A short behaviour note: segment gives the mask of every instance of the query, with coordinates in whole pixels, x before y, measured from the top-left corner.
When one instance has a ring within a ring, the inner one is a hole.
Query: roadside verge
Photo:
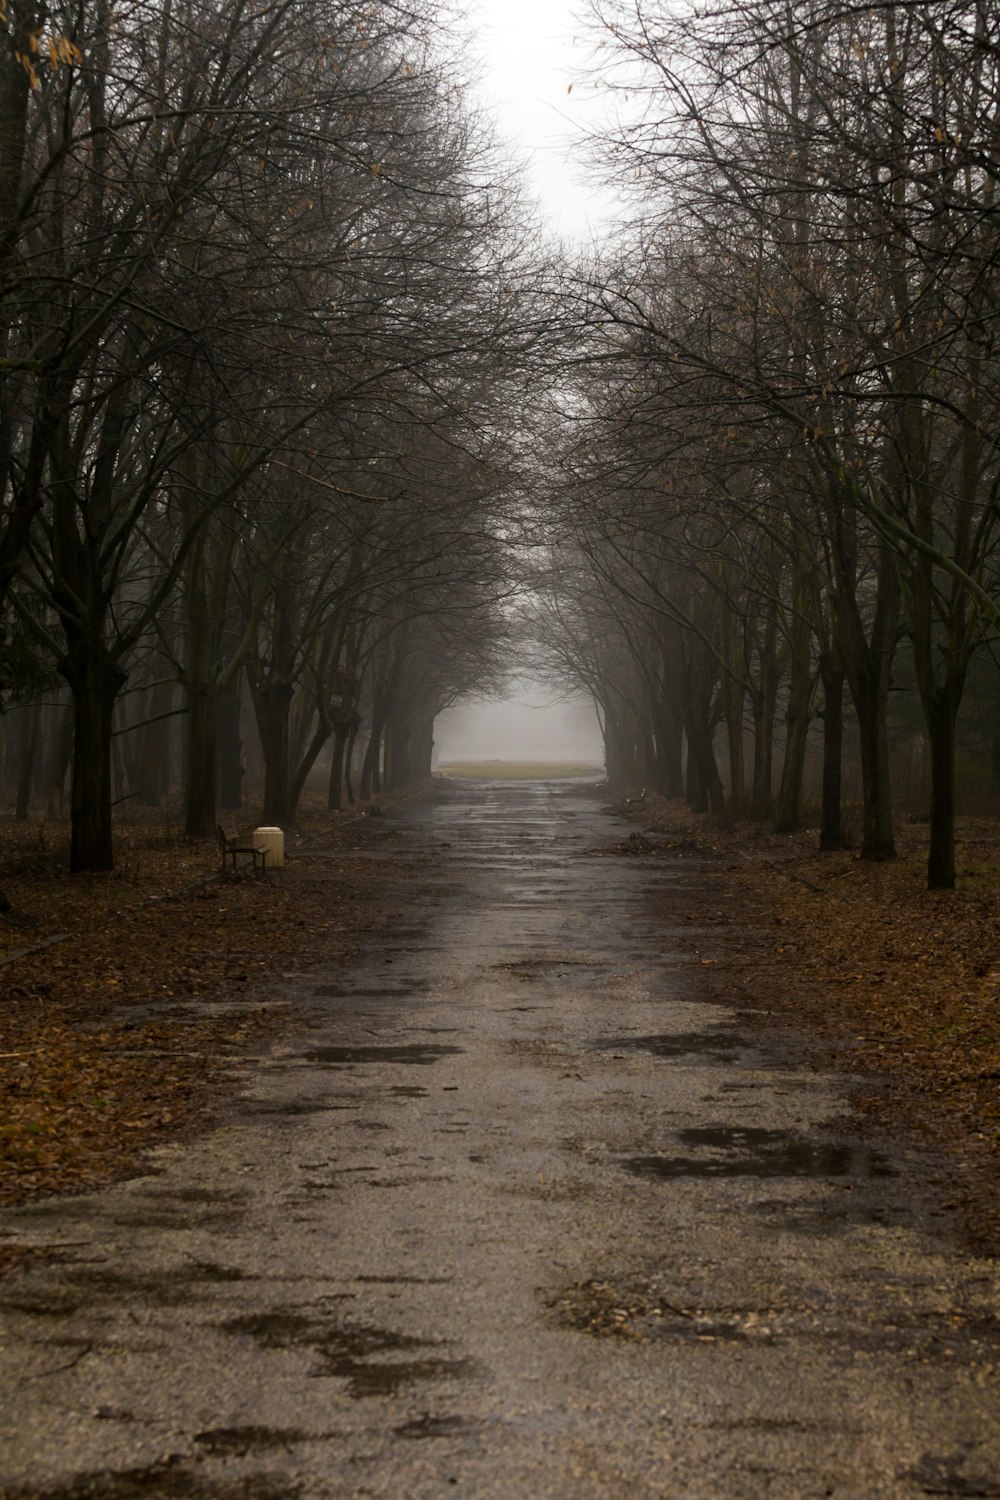
[[[959,891],[944,893],[924,890],[924,828],[901,828],[899,860],[871,865],[847,851],[818,855],[815,832],[780,837],[757,825],[727,828],[678,804],[653,797],[626,812],[641,829],[622,851],[678,859],[709,856],[700,873],[708,885],[691,899],[688,919],[700,930],[686,946],[701,960],[707,984],[720,999],[754,1013],[754,1023],[796,1029],[810,1040],[810,1052],[820,1066],[835,1068],[858,1079],[855,1101],[868,1127],[901,1132],[945,1155],[948,1172],[941,1202],[980,1249],[1000,1250],[1000,864],[994,824],[968,821],[960,830]]]
[[[271,991],[274,980],[315,966],[345,964],[374,945],[405,899],[393,843],[376,863],[367,852],[390,833],[382,819],[351,816],[305,820],[302,837],[290,841],[288,866],[259,879],[248,873],[220,879],[218,850],[152,827],[129,829],[117,871],[105,876],[67,876],[54,856],[25,852],[9,863],[2,882],[23,924],[3,931],[0,976],[0,1202],[11,1203],[39,1195],[88,1189],[141,1169],[146,1148],[204,1125],[215,1102],[232,1088],[240,1060],[261,1043],[306,1019]]]

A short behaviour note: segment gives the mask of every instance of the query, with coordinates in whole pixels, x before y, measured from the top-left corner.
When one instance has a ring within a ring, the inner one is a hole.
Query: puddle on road
[[[454,1282],[451,1276],[422,1276],[401,1274],[395,1275],[361,1274],[353,1279],[358,1282],[363,1283],[385,1285],[416,1285],[420,1286],[433,1285],[450,1285]]]
[[[397,1426],[393,1430],[395,1435],[408,1439],[429,1439],[461,1435],[477,1429],[479,1425],[474,1419],[458,1416],[434,1416],[427,1414]]]
[[[713,1126],[693,1128],[679,1132],[678,1139],[686,1146],[720,1152],[725,1155],[684,1156],[648,1155],[623,1159],[620,1164],[635,1176],[663,1179],[686,1178],[774,1178],[785,1177],[834,1178],[852,1176],[882,1178],[897,1176],[896,1170],[882,1153],[866,1148],[812,1140],[782,1131],[758,1128]]]
[[[695,1055],[728,1061],[739,1049],[750,1050],[750,1045],[745,1038],[735,1033],[719,1031],[668,1033],[645,1035],[602,1036],[588,1044],[594,1050],[621,1052],[639,1052],[665,1058],[676,1058]]]
[[[581,967],[589,967],[587,961],[570,957],[530,957],[522,959],[501,962],[491,966],[493,970],[497,970],[508,973],[518,978],[530,979],[538,974],[553,973],[555,977],[560,977],[561,971]]]
[[[109,1215],[109,1222],[119,1228],[184,1232],[196,1229],[200,1231],[233,1232],[241,1225],[244,1215],[242,1210],[210,1210],[204,1207],[196,1210],[180,1205],[176,1210],[132,1208]]]
[[[195,1434],[193,1440],[214,1455],[233,1456],[244,1456],[255,1450],[265,1450],[289,1446],[308,1439],[308,1434],[300,1429],[277,1429],[261,1426],[211,1428]]]
[[[107,1470],[80,1474],[68,1482],[47,1486],[28,1485],[2,1488],[2,1500],[292,1500],[302,1492],[298,1482],[285,1476],[249,1475],[230,1480],[206,1477],[189,1467],[175,1455],[153,1464],[115,1472]]]
[[[92,1307],[101,1300],[120,1305],[127,1303],[168,1307],[189,1305],[218,1286],[257,1279],[252,1273],[213,1262],[193,1261],[185,1265],[159,1271],[147,1271],[69,1265],[63,1270],[64,1284],[54,1288],[51,1294],[32,1294],[26,1298],[14,1296],[0,1300],[0,1307],[37,1316],[67,1316]]]
[[[242,1102],[242,1111],[250,1117],[278,1118],[283,1116],[294,1117],[303,1117],[332,1112],[343,1111],[353,1108],[353,1104],[318,1102],[307,1100],[272,1101],[246,1100]]]
[[[336,999],[394,1001],[409,999],[425,993],[428,987],[415,982],[390,987],[382,986],[320,985],[314,987],[312,993],[316,996]]]
[[[925,1453],[915,1466],[899,1471],[897,1476],[917,1484],[921,1494],[951,1497],[959,1500],[963,1497],[977,1497],[981,1500],[1000,1497],[1000,1481],[994,1473],[984,1473],[974,1456],[963,1453],[937,1455]],[[970,1473],[970,1468],[979,1468],[979,1474]]]
[[[410,1044],[335,1046],[312,1049],[302,1053],[305,1060],[331,1066],[346,1066],[379,1062],[421,1065],[427,1065],[438,1061],[441,1057],[463,1053],[464,1049],[453,1045],[421,1043]]]
[[[460,1375],[471,1369],[469,1361],[445,1359],[417,1352],[436,1346],[428,1341],[390,1330],[361,1325],[338,1324],[310,1318],[296,1311],[279,1311],[241,1316],[218,1325],[226,1332],[249,1336],[268,1349],[308,1348],[318,1357],[318,1364],[310,1373],[315,1377],[332,1377],[345,1380],[347,1392],[354,1399],[394,1394],[411,1382]],[[416,1356],[402,1359],[384,1357],[401,1354]]]
[[[885,1225],[911,1222],[910,1207],[886,1200],[884,1194],[873,1200],[873,1194],[849,1191],[833,1199],[828,1198],[818,1201],[813,1197],[801,1199],[783,1197],[760,1200],[751,1206],[751,1211],[759,1215],[768,1228],[784,1233],[800,1234],[813,1239],[837,1237],[856,1225]]]

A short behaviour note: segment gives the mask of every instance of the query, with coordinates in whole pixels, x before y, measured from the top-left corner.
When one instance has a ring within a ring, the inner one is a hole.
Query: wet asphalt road
[[[322,1026],[264,1061],[224,1124],[194,1145],[164,1148],[155,1174],[94,1194],[3,1213],[0,1238],[57,1248],[58,1260],[27,1267],[0,1287],[0,1496],[244,1500],[367,1496],[587,1500],[592,1497],[1000,1496],[1000,1280],[994,1263],[970,1259],[930,1233],[912,1159],[839,1138],[832,1124],[845,1108],[837,1084],[754,1044],[746,1019],[698,1000],[698,964],[653,913],[652,887],[668,902],[707,878],[694,862],[601,857],[625,832],[589,789],[567,782],[482,785],[385,823],[387,855],[436,847],[440,863],[415,879],[406,922],[383,952],[351,971],[297,979],[287,993],[323,1007]]]

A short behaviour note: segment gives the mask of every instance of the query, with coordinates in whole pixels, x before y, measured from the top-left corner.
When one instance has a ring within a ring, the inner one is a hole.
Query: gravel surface
[[[1000,1280],[995,1262],[968,1258],[939,1234],[925,1202],[923,1159],[837,1133],[846,1106],[842,1082],[798,1068],[776,1041],[760,1042],[746,1017],[700,998],[698,959],[672,946],[658,897],[683,903],[706,877],[697,863],[602,857],[629,830],[580,782],[457,787],[442,803],[393,815],[369,857],[413,858],[408,921],[362,966],[286,980],[287,998],[323,1013],[319,1025],[262,1059],[224,1123],[195,1145],[162,1147],[149,1175],[88,1196],[40,1202],[0,1215],[0,1239],[56,1252],[15,1272],[0,1293],[0,1496],[278,1500],[368,1496],[734,1500],[740,1497],[1000,1496]]]

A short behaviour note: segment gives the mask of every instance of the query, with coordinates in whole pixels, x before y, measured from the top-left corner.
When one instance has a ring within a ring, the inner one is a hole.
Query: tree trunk
[[[656,703],[653,708],[653,740],[652,771],[649,784],[656,793],[665,796],[671,795],[667,789],[670,779],[669,753],[670,749],[668,734],[669,715],[664,712],[662,704]]]
[[[214,834],[216,819],[216,737],[215,696],[213,688],[208,684],[192,685],[186,687],[185,762],[185,832],[191,838],[207,838]]]
[[[629,727],[632,717],[630,713],[619,715],[606,710],[604,718],[604,737],[607,773],[610,786],[617,792],[622,793],[637,789],[641,783],[641,771],[638,759],[636,740]]]
[[[435,716],[431,714],[423,714],[414,733],[413,776],[415,781],[423,781],[431,778],[434,743],[434,726]]]
[[[797,831],[801,822],[801,798],[812,701],[815,682],[812,660],[813,633],[808,614],[809,590],[804,570],[799,564],[794,568],[790,617],[786,617],[785,631],[789,656],[789,674],[784,753],[775,819],[775,831],[782,834]]]
[[[888,545],[880,547],[875,612],[869,634],[865,632],[854,591],[857,582],[852,577],[843,582],[836,595],[835,610],[838,656],[844,670],[858,719],[863,789],[863,836],[861,858],[879,862],[895,858],[887,725],[886,718],[892,659],[895,647],[900,595],[895,559]]]
[[[331,736],[331,725],[328,718],[319,717],[311,739],[291,779],[288,800],[288,813],[289,821],[294,819],[302,793],[309,775],[320,753]]]
[[[713,743],[715,722],[713,703],[719,673],[715,656],[707,644],[698,639],[688,644],[681,684],[681,708],[687,745],[687,797],[694,811],[709,811],[721,815],[725,812],[723,789],[716,762]]]
[[[362,764],[360,793],[362,800],[369,800],[373,794],[378,794],[381,790],[380,761],[382,733],[381,715],[379,720],[372,724]]]
[[[925,703],[931,767],[930,836],[927,867],[927,889],[952,890],[955,884],[955,739],[958,703],[962,694],[949,691],[950,684],[936,694],[936,701],[931,705]]]
[[[132,789],[128,776],[128,769],[124,749],[125,727],[123,723],[122,704],[119,699],[116,704],[112,720],[112,762],[114,797],[115,803],[125,800],[127,795],[126,788]]]
[[[105,648],[93,621],[90,630],[73,631],[66,654],[59,667],[72,692],[74,716],[70,868],[73,873],[113,869],[111,757],[113,712],[117,697],[127,677]]]
[[[863,790],[863,833],[861,858],[877,862],[896,858],[892,811],[887,718],[887,685],[876,678],[874,682],[863,680],[854,700],[858,716]]]
[[[661,712],[657,727],[658,792],[665,797],[672,799],[682,798],[684,791],[683,766],[683,726],[677,715]]]
[[[147,700],[146,711],[151,721],[138,730],[139,743],[135,761],[135,787],[138,802],[147,806],[160,806],[164,792],[164,762],[169,754],[170,719],[159,716],[168,714],[174,701],[175,683],[165,680],[155,684]]]
[[[746,792],[745,785],[745,764],[743,724],[744,690],[731,685],[725,694],[725,718],[729,765],[729,780],[730,784],[728,812],[733,821],[742,818],[745,811]]]
[[[41,707],[40,703],[31,703],[21,708],[18,741],[19,753],[15,818],[20,821],[26,821],[29,817],[39,738]]]
[[[820,655],[820,671],[824,693],[823,730],[822,791],[820,852],[829,852],[843,849],[842,816],[843,718],[844,696],[844,674],[828,655]]]
[[[63,815],[66,778],[70,765],[73,741],[73,716],[71,706],[57,708],[57,728],[52,738],[48,780],[47,807],[47,816],[57,818]]]
[[[398,705],[395,710],[390,709],[385,725],[383,762],[384,770],[384,786],[386,791],[391,791],[406,783],[407,774],[408,748],[408,722]]]
[[[327,805],[328,811],[340,811],[342,804],[342,794],[344,781],[345,755],[350,732],[345,728],[339,728],[335,732],[331,760]]]
[[[774,732],[778,692],[782,674],[778,656],[776,603],[769,600],[766,605],[763,640],[759,643],[759,682],[752,694],[754,731],[754,759],[750,814],[754,821],[764,821],[770,816],[772,801]]]
[[[776,833],[790,833],[798,830],[801,822],[801,800],[813,688],[813,679],[808,656],[793,661],[790,680],[784,753],[774,828]]]
[[[752,698],[753,734],[753,772],[750,805],[750,817],[755,821],[761,821],[769,815],[771,795],[773,742],[773,705],[770,712],[765,696],[756,690]]]
[[[218,803],[227,812],[240,812],[243,804],[242,784],[244,773],[242,760],[241,717],[241,699],[239,683],[219,695],[216,705],[216,768]]]
[[[358,732],[361,724],[354,724],[350,731],[345,751],[344,768],[344,789],[348,805],[353,806],[356,802],[354,786],[354,756]]]
[[[216,689],[221,641],[221,622],[212,606],[208,561],[209,537],[203,533],[188,557],[185,573],[184,601],[187,660],[182,679],[186,696],[184,769],[185,832],[191,838],[206,838],[214,835],[216,819]]]
[[[725,810],[724,790],[715,758],[711,727],[703,722],[689,726],[688,737],[689,797],[693,811],[722,815]]]
[[[289,742],[290,715],[293,687],[289,682],[262,686],[261,695],[263,710],[262,743],[265,765],[265,780],[262,819],[265,825],[284,826],[290,822],[289,795],[290,789]]]
[[[786,735],[781,778],[774,827],[774,831],[779,834],[796,832],[801,827],[801,800],[810,717],[808,710],[797,707],[794,712],[790,709],[789,716],[786,722]]]

